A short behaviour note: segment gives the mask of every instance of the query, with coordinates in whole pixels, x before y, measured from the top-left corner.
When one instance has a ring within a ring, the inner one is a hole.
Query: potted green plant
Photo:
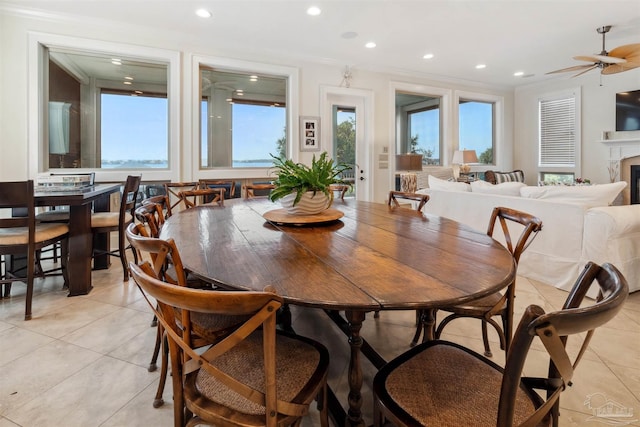
[[[275,186],[268,198],[274,202],[280,200],[281,204],[291,213],[300,214],[309,214],[318,213],[330,207],[333,199],[333,193],[330,186],[334,184],[340,184],[351,185],[344,182],[340,176],[344,171],[349,170],[352,166],[344,164],[337,164],[328,156],[327,152],[323,152],[318,158],[314,155],[310,166],[280,157],[272,156],[277,178],[273,182]]]

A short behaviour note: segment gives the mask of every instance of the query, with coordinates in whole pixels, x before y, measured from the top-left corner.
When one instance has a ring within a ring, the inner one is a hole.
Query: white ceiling
[[[621,45],[640,42],[640,0],[607,0],[593,1],[571,0],[434,1],[366,0],[203,0],[199,1],[139,0],[0,0],[0,8],[33,12],[37,10],[92,19],[97,22],[114,21],[135,25],[139,29],[150,26],[194,43],[205,43],[210,51],[236,55],[240,58],[264,57],[277,58],[274,62],[287,64],[293,61],[312,61],[352,68],[355,87],[359,69],[432,77],[438,79],[461,79],[474,82],[511,87],[548,79],[568,79],[572,73],[549,76],[545,72],[585,63],[571,59],[575,56],[600,53],[603,41],[595,29],[604,25],[614,26],[605,38],[607,51]],[[194,10],[200,6],[210,10],[214,16],[208,19],[198,18]],[[315,4],[323,10],[318,17],[307,16],[306,8]],[[377,48],[365,49],[364,43],[375,40]],[[430,61],[422,58],[426,52],[436,55]],[[640,68],[626,72],[636,74],[640,84]],[[486,64],[485,70],[474,69],[479,62]],[[516,71],[524,71],[525,77],[513,77]],[[342,37],[347,32],[358,33],[352,38]],[[603,81],[616,77],[603,75]]]

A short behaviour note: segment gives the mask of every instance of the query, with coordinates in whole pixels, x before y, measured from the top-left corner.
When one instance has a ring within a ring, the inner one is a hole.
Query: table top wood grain
[[[163,227],[161,238],[174,238],[186,267],[197,275],[226,287],[237,289],[260,290],[271,285],[288,303],[334,310],[370,310],[431,308],[468,301],[506,287],[515,278],[515,266],[509,251],[483,232],[445,218],[422,214],[406,209],[392,209],[383,204],[351,200],[334,202],[332,208],[344,211],[344,216],[335,222],[301,226],[283,225],[266,221],[262,214],[281,207],[265,199],[230,200],[222,207],[200,207],[184,211],[169,218]]]

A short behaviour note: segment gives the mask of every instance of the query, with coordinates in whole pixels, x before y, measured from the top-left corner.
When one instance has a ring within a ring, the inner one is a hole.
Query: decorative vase
[[[308,191],[303,194],[299,202],[294,206],[293,206],[297,193],[292,193],[280,199],[281,206],[286,209],[289,214],[298,215],[312,215],[320,213],[329,208],[332,203],[332,198],[327,196],[322,192],[318,191],[314,193],[313,191]]]

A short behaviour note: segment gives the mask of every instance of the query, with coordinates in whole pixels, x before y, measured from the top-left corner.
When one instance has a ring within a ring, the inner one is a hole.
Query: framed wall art
[[[304,116],[300,116],[300,151],[320,151],[320,117]]]

